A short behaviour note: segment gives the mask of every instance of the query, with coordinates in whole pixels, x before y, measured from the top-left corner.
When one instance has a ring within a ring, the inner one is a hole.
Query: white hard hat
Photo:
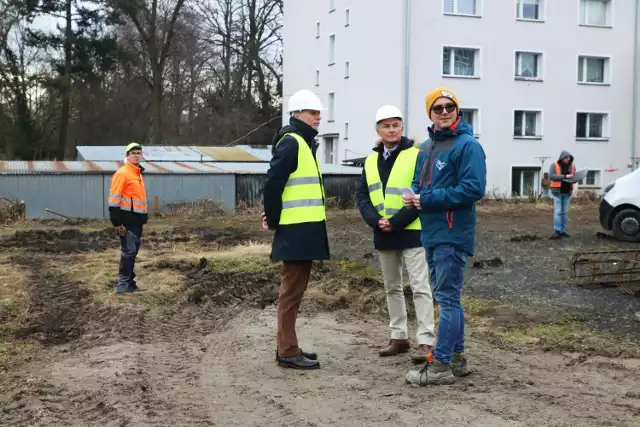
[[[399,118],[401,121],[403,118],[401,111],[397,107],[390,105],[384,105],[377,110],[376,115],[376,124],[382,120],[390,118]]]
[[[318,96],[309,90],[304,89],[296,92],[290,97],[288,104],[287,112],[290,112],[306,110],[322,111],[326,110],[323,106]]]

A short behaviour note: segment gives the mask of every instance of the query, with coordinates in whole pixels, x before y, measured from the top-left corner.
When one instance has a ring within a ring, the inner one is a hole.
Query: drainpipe
[[[404,46],[405,50],[404,55],[404,89],[403,100],[404,104],[403,108],[404,120],[404,132],[405,136],[408,136],[409,128],[409,88],[410,66],[410,53],[411,17],[411,0],[405,0],[404,15],[405,13],[404,20],[405,29],[404,38]]]
[[[634,24],[634,33],[633,78],[632,112],[631,158],[632,171],[636,169],[636,154],[637,112],[638,84],[638,16],[640,12],[640,0],[636,0]]]

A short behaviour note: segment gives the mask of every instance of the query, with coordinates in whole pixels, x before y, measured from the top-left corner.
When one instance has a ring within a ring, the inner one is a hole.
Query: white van
[[[618,179],[604,188],[603,195],[600,207],[600,223],[605,230],[612,230],[616,238],[623,241],[636,242],[640,242],[640,168]]]

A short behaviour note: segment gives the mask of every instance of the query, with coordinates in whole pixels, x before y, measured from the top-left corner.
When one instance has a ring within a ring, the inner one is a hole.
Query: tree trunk
[[[152,141],[153,145],[162,145],[162,102],[163,96],[162,71],[154,64],[153,71],[153,82],[152,105],[153,120],[152,133]]]
[[[56,160],[64,160],[66,155],[68,127],[70,108],[71,75],[72,57],[72,39],[73,35],[72,30],[72,0],[67,0],[65,4],[66,23],[64,44],[65,64],[64,73],[61,86],[62,104],[60,120],[60,126],[57,149]]]

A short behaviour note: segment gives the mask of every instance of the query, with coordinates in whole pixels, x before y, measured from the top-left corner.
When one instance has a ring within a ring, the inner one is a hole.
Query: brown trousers
[[[312,261],[283,261],[281,272],[281,281],[277,306],[277,351],[280,356],[287,357],[297,354],[299,350],[295,328],[296,320],[300,304],[309,280],[312,265]]]

